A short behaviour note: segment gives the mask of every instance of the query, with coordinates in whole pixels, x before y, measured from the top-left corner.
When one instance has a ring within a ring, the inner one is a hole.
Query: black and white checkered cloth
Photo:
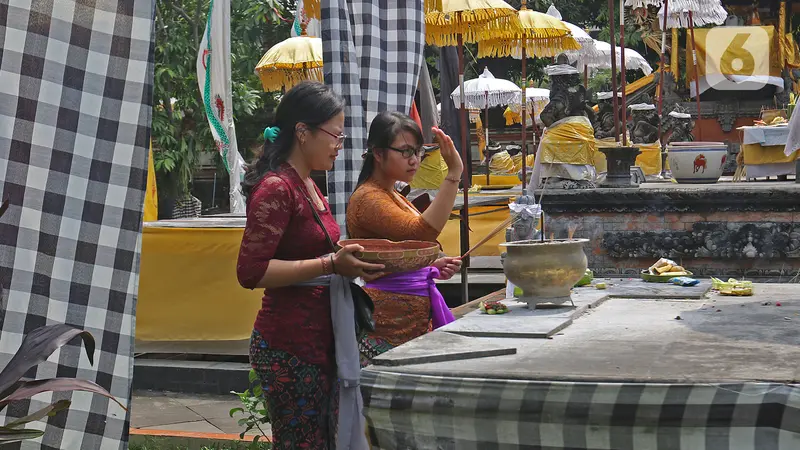
[[[78,344],[67,345],[35,370],[36,378],[77,377],[98,382],[126,405],[129,401],[133,364],[134,307],[138,280],[141,229],[152,107],[154,0],[8,0],[0,2],[0,197],[11,197],[11,206],[0,222],[0,278],[7,289],[0,334],[0,364],[5,365],[17,350],[25,334],[46,324],[65,323],[91,331],[97,342],[93,368]],[[47,420],[46,434],[41,440],[22,444],[22,448],[68,449],[125,449],[129,424],[127,412],[103,397],[86,393],[38,395],[33,401],[14,403],[2,413],[16,418],[61,398],[72,398],[72,408]],[[44,430],[44,422],[29,425]]]
[[[713,385],[707,384],[677,384],[545,382],[493,379],[454,378],[391,373],[365,369],[361,380],[372,450],[426,449],[480,450],[503,449],[550,450],[771,450],[800,448],[800,385],[757,383]]]
[[[424,17],[423,0],[388,1],[360,0],[331,0],[322,3],[322,33],[325,82],[345,97],[348,107],[345,113],[345,132],[348,136],[345,146],[328,177],[328,200],[343,233],[347,202],[354,189],[362,163],[362,154],[365,150],[368,126],[377,113],[388,110],[408,113],[417,88],[419,73],[424,60]]]

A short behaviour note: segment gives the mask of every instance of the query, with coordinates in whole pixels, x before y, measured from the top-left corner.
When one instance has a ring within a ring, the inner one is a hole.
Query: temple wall
[[[640,271],[648,267],[660,257],[669,257],[701,277],[736,278],[760,279],[781,282],[800,279],[800,220],[800,185],[772,183],[749,189],[746,183],[687,189],[680,187],[625,189],[603,189],[546,193],[543,203],[545,214],[545,237],[566,238],[569,225],[578,226],[575,236],[590,239],[585,250],[589,261],[589,266],[597,276],[626,276],[637,277]]]

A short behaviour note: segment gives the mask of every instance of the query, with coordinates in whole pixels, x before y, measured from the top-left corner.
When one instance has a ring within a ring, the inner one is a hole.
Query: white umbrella
[[[575,52],[582,55],[594,55],[597,51],[595,47],[595,40],[583,29],[569,22],[563,21],[561,14],[554,5],[550,5],[546,13],[546,14],[561,20],[569,28],[573,38],[581,45],[581,48]]]
[[[482,74],[477,78],[470,80],[464,82],[465,104],[467,109],[486,109],[491,107],[521,103],[521,88],[509,80],[500,79],[496,79],[486,67]],[[451,98],[456,106],[461,104],[460,87],[451,92]]]
[[[549,96],[550,92],[549,89],[541,88],[532,88],[528,87],[526,90],[526,104],[528,113],[533,113],[534,111],[537,119],[542,110],[549,102]],[[509,107],[515,113],[521,113],[521,104],[510,104]]]
[[[611,47],[609,43],[602,41],[595,41],[596,55],[581,55],[576,52],[566,52],[571,64],[577,61],[580,69],[585,66],[591,69],[606,69],[611,68]],[[625,63],[626,69],[640,70],[646,75],[652,74],[652,68],[645,58],[637,52],[629,48],[625,48]],[[620,47],[616,47],[616,64],[621,65]]]
[[[710,25],[721,25],[726,21],[728,14],[726,10],[721,4],[719,0],[672,0],[666,5],[662,5],[658,13],[659,17],[659,25],[663,24],[665,9],[667,10],[667,20],[666,29],[679,28],[686,28]],[[689,23],[689,13],[691,10],[693,23]]]
[[[488,110],[491,107],[515,104],[521,104],[522,98],[521,96],[522,92],[521,88],[509,80],[499,79],[495,78],[486,67],[483,72],[478,78],[470,80],[464,82],[464,103],[467,109],[481,109],[486,110],[487,121],[484,126],[485,138],[487,145],[489,141]],[[460,88],[456,88],[451,94],[451,98],[456,106],[461,104],[461,99]],[[487,185],[489,180],[488,159],[487,161]]]

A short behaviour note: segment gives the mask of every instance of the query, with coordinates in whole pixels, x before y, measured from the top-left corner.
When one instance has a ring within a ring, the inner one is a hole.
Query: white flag
[[[230,209],[232,213],[245,213],[245,204],[240,188],[244,175],[244,161],[238,150],[232,111],[231,60],[230,27],[230,0],[211,0],[205,31],[198,50],[197,63],[197,76],[205,110],[214,139],[230,177]]]

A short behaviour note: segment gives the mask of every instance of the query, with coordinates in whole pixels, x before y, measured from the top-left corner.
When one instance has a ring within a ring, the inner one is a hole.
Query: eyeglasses
[[[336,139],[337,139],[337,144],[338,146],[342,146],[347,137],[345,134],[341,134],[337,135],[330,132],[320,127],[316,127],[321,131],[322,131],[332,137]]]
[[[409,159],[414,156],[421,160],[426,156],[426,152],[423,147],[417,148],[409,148],[401,149],[390,147],[386,147],[387,149],[395,151],[401,154],[405,159]]]

